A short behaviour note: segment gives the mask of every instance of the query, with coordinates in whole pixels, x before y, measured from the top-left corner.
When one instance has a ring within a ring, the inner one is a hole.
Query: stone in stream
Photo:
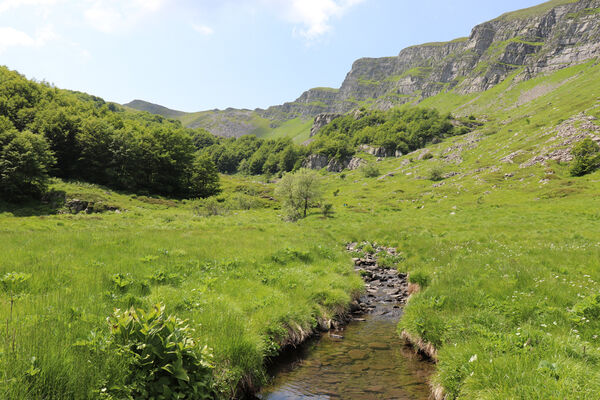
[[[368,346],[370,349],[377,350],[387,350],[391,347],[387,344],[382,342],[371,342],[373,343],[369,343]]]
[[[357,349],[352,349],[347,353],[350,358],[354,360],[363,360],[367,358],[368,358],[368,352],[363,350]]]

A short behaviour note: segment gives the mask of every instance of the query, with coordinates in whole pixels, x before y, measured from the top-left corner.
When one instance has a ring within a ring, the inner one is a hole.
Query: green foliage
[[[360,168],[362,174],[367,178],[372,178],[376,177],[380,175],[380,171],[376,164],[372,162],[366,164]]]
[[[266,139],[261,139],[251,135],[247,135],[240,138],[216,138],[212,143],[200,144],[198,147],[201,152],[212,159],[221,173],[232,174],[238,172],[249,175],[258,175],[262,174],[273,175],[291,171],[296,169],[306,155],[306,147],[295,145],[290,138]]]
[[[190,185],[190,196],[204,198],[209,197],[217,194],[221,192],[220,185],[220,179],[216,167],[210,158],[206,156],[197,156],[192,166]]]
[[[432,181],[440,181],[444,179],[443,176],[443,172],[441,167],[439,166],[435,166],[430,169],[430,170],[428,174],[428,179]]]
[[[214,397],[212,372],[212,355],[209,348],[199,346],[193,336],[194,331],[183,321],[173,316],[166,315],[164,305],[157,304],[148,311],[131,309],[123,311],[117,309],[109,320],[110,327],[109,350],[127,365],[117,382],[112,382],[100,392],[103,398],[114,399],[136,399],[141,398],[162,400],[179,399],[210,399]]]
[[[572,311],[575,316],[575,322],[579,323],[583,322],[590,321],[600,322],[600,294],[589,296],[579,302],[574,306]]]
[[[411,283],[418,284],[421,288],[425,288],[429,285],[430,279],[429,275],[427,273],[420,271],[414,271],[416,272],[411,272],[409,275],[409,282]]]
[[[572,176],[582,176],[593,172],[600,167],[600,146],[588,137],[576,144],[573,148],[571,152],[574,157],[570,171]]]
[[[215,193],[218,189],[218,181],[213,167],[195,156],[196,146],[212,143],[203,130],[184,129],[179,122],[168,120],[160,116],[128,111],[93,96],[61,90],[27,80],[20,75],[3,67],[0,70],[0,163],[0,194],[3,198],[20,200],[25,197],[40,196],[46,188],[48,174],[65,178],[84,180],[138,193],[154,193],[179,197],[204,197]]]
[[[357,146],[365,144],[383,148],[388,152],[392,154],[398,150],[405,154],[409,152],[423,147],[431,141],[459,134],[465,133],[465,130],[452,126],[450,114],[442,115],[433,109],[405,108],[386,111],[369,111],[363,112],[361,117],[357,119],[352,115],[348,115],[337,118],[321,130],[309,147],[312,153],[317,153],[326,155],[330,158],[343,160],[348,158],[354,153]]]
[[[323,205],[322,203],[321,211],[323,215],[323,217],[328,218],[332,217],[334,213],[333,208],[333,204],[329,203],[324,203]]]
[[[12,127],[12,123],[5,118],[0,116],[0,198],[9,201],[17,201],[29,198],[40,198],[46,190],[49,176],[48,172],[54,161],[52,154],[45,140],[40,137],[29,132],[19,132]]]
[[[4,292],[8,293],[11,297],[19,294],[26,290],[32,274],[20,272],[12,272],[10,273],[6,273],[0,280],[0,287]]]
[[[301,169],[294,173],[289,173],[284,176],[278,184],[275,193],[281,200],[286,220],[295,221],[301,217],[306,217],[309,207],[313,204],[319,201],[322,195],[322,189],[320,179],[316,172],[308,169]]]

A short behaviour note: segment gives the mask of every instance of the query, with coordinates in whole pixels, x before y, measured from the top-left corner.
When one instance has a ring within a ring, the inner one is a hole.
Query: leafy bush
[[[574,146],[571,152],[574,157],[571,167],[570,172],[572,176],[582,176],[593,172],[600,167],[600,146],[589,138],[586,138]]]
[[[322,213],[325,218],[328,218],[332,216],[334,212],[333,211],[333,204],[329,203],[326,203],[322,205],[321,209]]]
[[[443,173],[442,169],[438,166],[435,166],[430,170],[428,175],[428,179],[432,181],[438,181],[443,180]]]
[[[214,398],[212,374],[212,355],[207,347],[200,348],[192,336],[193,332],[185,322],[173,316],[166,316],[164,305],[158,304],[148,311],[136,310],[132,308],[126,311],[116,310],[109,320],[110,325],[109,350],[113,356],[120,358],[127,364],[127,368],[123,370],[118,382],[112,382],[100,391],[107,399],[209,399]]]
[[[375,163],[367,163],[367,164],[362,167],[361,166],[361,171],[364,176],[368,178],[371,178],[376,177],[380,175],[380,171]]]
[[[589,296],[584,299],[576,304],[575,305],[572,310],[575,315],[574,322],[589,321],[600,321],[600,294],[596,295]]]

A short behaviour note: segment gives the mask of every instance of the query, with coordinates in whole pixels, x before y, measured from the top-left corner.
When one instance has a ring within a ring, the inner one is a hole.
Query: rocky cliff
[[[180,119],[188,126],[203,127],[217,134],[235,136],[252,132],[257,121],[273,126],[294,118],[312,119],[321,114],[340,114],[363,106],[384,109],[410,102],[415,104],[424,99],[449,90],[462,94],[485,91],[514,74],[516,81],[527,80],[540,74],[573,65],[600,56],[600,0],[553,0],[534,7],[509,13],[474,27],[469,37],[457,39],[449,42],[431,43],[406,48],[394,57],[360,59],[356,61],[339,89],[325,88],[309,89],[293,102],[271,107],[265,110],[244,111],[244,118],[231,118],[232,110],[212,111],[211,118],[190,118],[190,114]],[[225,133],[217,126],[228,126]]]
[[[454,89],[460,94],[484,91],[501,82],[512,74],[517,74],[516,80],[525,80],[542,73],[565,67],[600,56],[600,0],[554,0],[535,7],[506,14],[496,19],[476,26],[469,37],[442,43],[429,43],[404,49],[395,57],[359,59],[355,62],[339,90],[318,88],[307,91],[294,102],[269,108],[261,113],[268,117],[285,115],[289,117],[304,116],[314,116],[320,113],[342,113],[361,106],[373,106],[384,109],[409,102],[416,102],[444,91]]]

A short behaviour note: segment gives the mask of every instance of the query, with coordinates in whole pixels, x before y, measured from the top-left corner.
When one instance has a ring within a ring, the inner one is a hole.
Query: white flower
[[[469,360],[470,363],[476,361],[477,359],[477,354],[476,354],[472,356]]]

